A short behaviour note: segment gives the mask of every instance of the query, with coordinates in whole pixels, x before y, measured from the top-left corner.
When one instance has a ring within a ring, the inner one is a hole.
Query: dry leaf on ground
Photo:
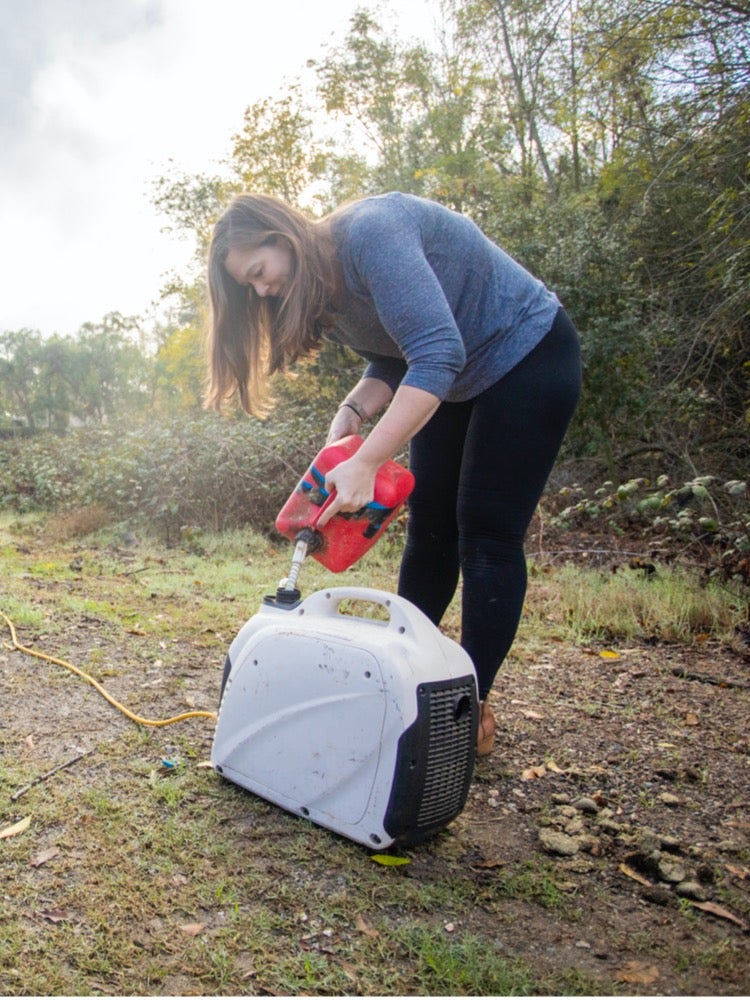
[[[379,937],[379,932],[374,928],[369,923],[362,914],[357,914],[355,922],[356,929],[367,936],[375,938],[375,937]]]
[[[647,879],[640,875],[627,865],[622,862],[619,866],[620,870],[627,876],[645,886],[651,887],[652,883]]]
[[[31,820],[31,816],[28,816],[13,825],[0,830],[0,839],[6,839],[23,833],[29,827]]]
[[[38,868],[45,864],[59,855],[60,851],[58,848],[54,847],[41,852],[32,859],[29,863],[31,867]]]
[[[618,982],[645,985],[649,985],[657,981],[660,977],[659,969],[656,966],[635,960],[628,962],[615,972],[615,980]]]
[[[521,774],[521,780],[526,781],[532,781],[544,777],[547,773],[547,768],[543,765],[538,765],[525,769]]]
[[[205,923],[189,923],[191,924],[180,925],[179,930],[189,936],[194,937],[201,933],[205,929],[206,925]]]
[[[747,923],[724,908],[712,902],[704,902],[692,901],[693,906],[706,912],[731,922],[743,929],[743,931],[748,931],[750,927]]]

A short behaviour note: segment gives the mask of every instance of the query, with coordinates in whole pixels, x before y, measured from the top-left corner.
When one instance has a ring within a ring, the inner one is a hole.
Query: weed
[[[535,976],[530,966],[502,954],[502,945],[497,942],[481,941],[471,934],[457,936],[411,924],[400,927],[397,937],[399,942],[416,964],[415,977],[420,995],[487,996],[525,996],[534,992]]]
[[[638,794],[639,801],[642,807],[647,810],[653,810],[655,803],[655,799],[652,792],[645,789],[639,789]]]
[[[510,898],[522,899],[538,903],[546,909],[558,909],[566,903],[566,898],[559,886],[553,872],[542,863],[534,862],[525,864],[500,876],[499,881],[500,890],[502,894]]]
[[[566,640],[579,645],[616,641],[625,642],[657,638],[669,641],[692,642],[695,636],[709,635],[721,641],[731,642],[746,610],[746,599],[740,586],[727,586],[714,581],[704,581],[696,570],[660,567],[655,577],[648,577],[630,570],[607,574],[566,564],[553,571],[541,582],[532,578],[523,626],[525,630],[549,634],[552,629]]]
[[[601,986],[593,977],[576,968],[572,968],[562,972],[557,979],[555,994],[569,996],[595,996],[599,994]]]

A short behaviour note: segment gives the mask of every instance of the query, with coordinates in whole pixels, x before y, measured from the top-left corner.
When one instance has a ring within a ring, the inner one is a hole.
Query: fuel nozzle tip
[[[312,527],[305,527],[298,532],[295,537],[295,543],[304,542],[307,547],[307,554],[313,554],[318,551],[323,547],[324,541],[324,536],[320,531]]]

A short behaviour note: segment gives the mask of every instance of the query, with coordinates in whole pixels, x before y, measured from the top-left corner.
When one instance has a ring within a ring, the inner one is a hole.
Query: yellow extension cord
[[[18,641],[16,632],[13,622],[0,610],[0,616],[9,628],[13,645],[16,649],[26,654],[52,663],[63,667],[85,680],[95,688],[108,702],[136,724],[153,727],[162,727],[170,725],[192,718],[204,717],[217,721],[217,713],[208,711],[194,711],[186,712],[165,720],[152,720],[141,717],[133,713],[111,696],[93,677],[66,661],[32,649],[23,645]]]

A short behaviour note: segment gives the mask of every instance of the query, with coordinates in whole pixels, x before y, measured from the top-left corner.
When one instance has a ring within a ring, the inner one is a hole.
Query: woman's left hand
[[[329,492],[336,491],[336,495],[317,521],[318,527],[323,528],[336,513],[357,511],[373,500],[375,478],[378,470],[384,462],[395,455],[398,451],[430,418],[440,404],[440,399],[427,391],[414,387],[401,385],[394,396],[388,409],[356,453],[349,459],[340,463],[326,474],[325,487]],[[335,417],[331,427],[332,432],[339,433],[344,424],[338,424],[340,413]],[[378,380],[362,380],[361,385]]]
[[[356,413],[348,407],[342,406],[335,415],[330,425],[326,442],[328,444],[339,440],[344,437],[351,435],[357,435],[360,433],[362,422]]]

